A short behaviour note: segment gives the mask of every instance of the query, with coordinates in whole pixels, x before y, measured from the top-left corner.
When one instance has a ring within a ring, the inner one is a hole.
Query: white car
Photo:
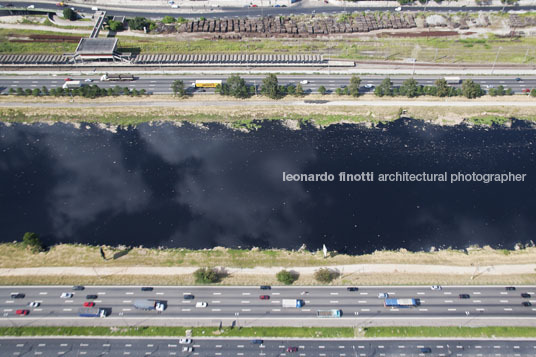
[[[197,302],[196,304],[196,308],[206,308],[208,304],[206,303],[208,302]]]
[[[300,84],[308,84],[309,83],[308,80],[304,80],[300,81]]]
[[[71,293],[65,292],[61,294],[60,298],[72,298],[73,296],[73,294]]]
[[[431,285],[431,290],[435,290],[436,291],[442,290],[442,287],[438,285],[433,285],[432,287]]]
[[[30,307],[38,307],[40,306],[40,302],[37,302],[33,301],[35,302],[31,302],[27,305]]]
[[[179,7],[179,5],[178,4],[174,4],[170,6],[172,7],[170,8],[178,9]]]
[[[397,7],[396,9],[395,7],[395,11],[399,12],[400,11],[403,9],[401,7]]]
[[[379,293],[378,296],[378,298],[387,298],[389,297],[388,293]]]
[[[366,83],[364,87],[366,88],[370,88],[368,89],[373,88],[374,88],[374,85],[369,83],[367,83],[367,85]]]
[[[193,348],[191,347],[183,347],[182,352],[193,352]]]
[[[34,9],[35,7],[35,5],[31,5],[27,6],[27,9]]]
[[[85,78],[85,82],[92,82],[92,79],[88,79],[90,78],[86,79]]]
[[[179,340],[179,344],[191,344],[192,342],[192,340],[188,338],[182,338],[180,339]]]

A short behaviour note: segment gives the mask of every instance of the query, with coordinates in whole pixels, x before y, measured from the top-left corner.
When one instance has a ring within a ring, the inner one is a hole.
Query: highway
[[[536,286],[517,287],[516,291],[508,291],[502,286],[445,287],[437,292],[428,286],[416,287],[359,287],[358,291],[348,291],[346,287],[273,287],[269,290],[262,290],[258,287],[222,287],[218,286],[204,287],[154,287],[154,291],[142,291],[140,287],[122,287],[114,286],[86,287],[84,291],[73,291],[71,287],[48,286],[36,287],[6,287],[0,287],[0,326],[17,325],[29,323],[44,325],[55,323],[85,324],[94,322],[105,323],[158,320],[176,324],[188,324],[194,321],[206,320],[205,322],[261,320],[268,319],[286,324],[298,321],[310,323],[315,321],[321,324],[333,320],[339,324],[354,325],[359,320],[402,320],[409,321],[416,318],[433,320],[439,318],[467,321],[474,319],[487,319],[505,322],[515,325],[523,320],[532,324],[536,323]],[[85,301],[93,301],[97,307],[111,309],[111,314],[106,318],[86,318],[78,316],[78,311]],[[387,293],[390,298],[418,298],[418,304],[414,307],[384,307],[384,299],[377,296],[381,293]],[[135,299],[152,299],[164,302],[167,308],[163,312],[139,310],[134,307]],[[342,309],[342,318],[316,318],[317,310]],[[300,308],[282,307],[282,299],[301,299],[305,305]],[[18,309],[31,310],[27,316],[16,315]],[[59,298],[64,291],[75,294],[72,298]],[[25,298],[11,298],[12,293],[24,293]],[[196,302],[207,302],[207,307],[196,307]],[[27,305],[31,302],[38,302],[40,306],[31,308]],[[194,299],[183,299],[184,294],[194,294]],[[87,294],[97,295],[97,299],[86,299]],[[460,298],[458,294],[467,294],[468,298]],[[260,299],[260,295],[269,295],[268,299]],[[528,293],[530,297],[521,297],[521,293]],[[523,301],[532,306],[522,306]]]
[[[323,3],[318,6],[304,6],[300,2],[289,7],[219,7],[221,8],[199,7],[194,8],[188,7],[183,7],[176,9],[165,7],[145,6],[138,6],[128,7],[124,5],[106,6],[99,5],[99,10],[105,10],[109,16],[125,16],[129,17],[142,16],[150,18],[161,18],[168,15],[176,17],[193,18],[203,17],[208,18],[235,17],[280,16],[299,15],[322,14],[336,14],[345,12],[360,11],[364,11],[368,9],[364,7],[354,6],[349,2],[346,7],[332,5]],[[402,6],[402,11],[412,11],[417,12],[421,11],[442,12],[459,12],[498,11],[523,10],[527,11],[536,9],[536,5],[529,6],[482,6],[460,7],[422,6]],[[57,7],[54,2],[47,3],[27,1],[16,2],[4,1],[0,1],[0,4],[4,6],[11,3],[17,7],[26,7],[34,4],[36,9],[47,9],[57,11],[61,11],[62,8]],[[73,4],[72,7],[77,11],[89,14],[95,12],[91,10],[92,5],[82,6],[78,4]],[[374,7],[369,10],[373,11],[389,11],[394,12],[395,7],[389,7]],[[122,7],[119,11],[118,7]]]
[[[380,356],[458,356],[492,356],[496,357],[507,356],[534,356],[536,349],[536,340],[514,340],[485,339],[481,340],[437,339],[343,339],[339,340],[325,339],[320,340],[306,339],[278,339],[258,338],[262,344],[252,342],[253,338],[234,339],[210,338],[192,338],[190,344],[179,344],[179,338],[101,338],[89,337],[85,338],[29,337],[13,338],[5,337],[0,339],[0,347],[4,356],[40,355],[45,356],[123,356],[129,355],[138,356],[309,356],[342,357],[365,356],[369,357]],[[184,347],[192,347],[192,352],[183,352]],[[287,352],[289,347],[295,347],[297,352]],[[421,353],[425,349],[431,352]]]
[[[15,89],[19,87],[33,89],[45,86],[49,89],[62,86],[67,78],[81,81],[88,85],[95,84],[103,88],[108,88],[118,86],[139,90],[143,89],[154,94],[171,94],[171,85],[174,80],[182,80],[190,92],[195,91],[190,85],[198,79],[227,79],[228,75],[202,75],[194,76],[174,75],[162,76],[140,75],[136,81],[112,82],[100,82],[98,76],[66,76],[49,77],[10,76],[6,77],[0,77],[0,94],[7,94],[10,88]],[[302,85],[306,93],[317,93],[318,87],[323,86],[330,92],[334,92],[337,88],[349,85],[350,76],[320,75],[279,75],[278,80],[280,85],[295,84],[304,81],[308,82]],[[481,85],[485,90],[492,86],[497,87],[502,84],[505,88],[512,88],[515,93],[521,94],[523,90],[536,88],[536,77],[524,77],[518,82],[515,77],[468,77]],[[360,91],[364,93],[373,91],[373,86],[377,86],[386,77],[369,75],[361,77],[361,86]],[[260,87],[265,76],[259,75],[242,75],[248,84]],[[441,76],[414,76],[420,85],[432,85]],[[404,80],[411,76],[390,76],[394,86],[400,86]],[[88,78],[92,79],[92,82],[83,82]],[[453,85],[458,87],[461,85]]]

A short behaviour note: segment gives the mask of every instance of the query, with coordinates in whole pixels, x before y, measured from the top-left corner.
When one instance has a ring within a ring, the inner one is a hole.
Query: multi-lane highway
[[[458,357],[469,356],[492,356],[496,357],[509,356],[527,357],[536,355],[536,341],[520,339],[496,340],[487,339],[479,340],[439,339],[351,339],[333,340],[252,338],[248,339],[193,338],[185,344],[179,343],[179,338],[79,338],[59,338],[55,337],[15,338],[0,338],[0,347],[3,356],[56,356],[60,355],[67,356],[162,356],[323,356],[327,357],[382,356],[454,356]]]
[[[82,291],[75,291],[70,287],[58,287],[41,286],[37,287],[0,287],[0,325],[25,324],[31,320],[33,324],[82,324],[93,323],[97,320],[101,323],[124,323],[141,320],[156,320],[174,324],[196,324],[202,321],[214,323],[221,321],[261,321],[267,319],[285,324],[322,322],[336,321],[335,324],[355,326],[358,320],[392,320],[411,321],[416,319],[433,320],[438,318],[467,321],[474,319],[489,319],[504,323],[536,323],[536,286],[518,287],[514,290],[508,290],[504,287],[482,286],[448,286],[436,291],[428,287],[360,287],[355,291],[350,291],[345,287],[273,287],[269,290],[262,290],[258,287],[156,287],[151,291],[144,291],[139,287],[113,287],[109,286],[87,287]],[[78,310],[87,301],[112,312],[108,317],[99,319],[79,317]],[[138,310],[134,306],[135,299],[152,299],[161,301],[167,306],[163,312]],[[412,298],[418,300],[415,307],[384,307],[384,298],[378,296],[385,293],[391,298]],[[341,318],[317,318],[317,310],[341,309]],[[297,299],[303,301],[304,307],[282,307],[282,299]],[[28,309],[30,313],[25,316],[17,315],[17,310]],[[25,294],[24,298],[12,298],[15,293]],[[73,297],[61,298],[62,293],[72,293]],[[206,307],[196,306],[198,302],[206,302]],[[28,306],[32,302],[40,303],[37,307]],[[194,295],[193,299],[185,299],[184,295]],[[97,295],[89,300],[86,295]],[[261,300],[262,295],[269,296]]]
[[[63,86],[66,78],[80,81],[87,85],[95,84],[104,88],[119,86],[139,90],[143,89],[154,94],[170,94],[172,82],[178,79],[182,80],[186,86],[191,88],[191,83],[199,79],[218,79],[225,80],[228,75],[200,75],[196,76],[172,75],[165,76],[139,75],[137,80],[130,82],[100,82],[97,76],[69,76],[65,75],[56,77],[50,76],[37,77],[19,76],[0,77],[0,94],[7,94],[10,88],[15,89],[19,87],[33,89],[45,86],[49,89]],[[303,83],[302,86],[306,92],[317,93],[319,86],[324,86],[329,92],[333,92],[338,88],[348,85],[350,80],[350,76],[322,75],[279,75],[278,80],[281,85]],[[501,85],[507,88],[511,88],[516,93],[520,93],[524,90],[536,88],[536,77],[524,77],[516,79],[515,77],[468,77],[486,89]],[[378,86],[386,76],[361,76],[361,87],[360,91],[364,93],[373,91],[374,86]],[[422,85],[433,85],[440,76],[414,76],[418,83]],[[248,84],[260,86],[265,75],[244,75],[243,77]],[[399,86],[410,76],[390,76],[394,86]],[[89,78],[93,82],[83,82]]]
[[[215,8],[208,5],[205,7],[181,7],[174,9],[167,7],[143,6],[130,6],[126,5],[106,6],[99,5],[99,10],[106,10],[108,15],[133,17],[138,16],[143,16],[153,18],[161,18],[167,15],[176,17],[180,16],[186,18],[196,18],[203,17],[208,18],[258,16],[281,16],[328,13],[336,13],[356,11],[363,11],[368,8],[353,5],[350,1],[346,6],[339,6],[321,3],[314,6],[304,6],[300,2],[289,7],[221,7]],[[468,12],[483,11],[536,10],[536,5],[520,6],[487,6],[456,7],[426,6],[403,6],[401,11],[423,11],[446,12],[457,12],[461,11]],[[10,3],[18,7],[25,8],[30,5],[35,5],[35,9],[47,9],[57,11],[62,10],[55,5],[55,1],[49,3],[26,1],[17,2],[1,1],[0,4],[5,6]],[[78,11],[86,13],[93,13],[91,9],[93,5],[85,5],[73,4],[73,7]],[[395,11],[395,6],[372,7],[371,10],[375,11]]]

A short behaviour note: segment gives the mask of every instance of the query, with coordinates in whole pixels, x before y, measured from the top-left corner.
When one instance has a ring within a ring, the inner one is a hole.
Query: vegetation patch
[[[420,327],[370,327],[365,329],[365,337],[375,338],[382,337],[437,337],[484,338],[507,337],[536,337],[536,327],[503,327],[499,326],[479,327],[458,327],[454,326],[438,327],[418,326]]]

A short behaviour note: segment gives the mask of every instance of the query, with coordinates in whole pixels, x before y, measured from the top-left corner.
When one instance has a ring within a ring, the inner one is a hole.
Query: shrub
[[[322,95],[325,95],[327,91],[325,87],[322,85],[318,88],[318,92]]]
[[[176,22],[176,19],[174,17],[170,16],[165,16],[162,20],[163,23],[168,24]]]
[[[333,280],[339,276],[339,272],[332,270],[328,268],[321,268],[314,273],[314,278],[318,281],[322,283],[329,283]]]
[[[42,243],[39,237],[36,233],[30,232],[26,232],[23,237],[22,241],[24,246],[30,249],[33,253],[37,253],[45,250]]]
[[[215,283],[219,281],[220,277],[218,273],[214,269],[206,268],[201,268],[196,270],[193,274],[195,279],[195,282],[199,284],[206,284]]]
[[[68,20],[73,21],[77,19],[77,13],[70,8],[68,7],[63,10],[63,17]]]
[[[276,274],[276,277],[278,281],[286,285],[290,285],[294,283],[298,278],[297,274],[291,272],[286,270],[282,270]]]
[[[119,21],[110,20],[109,22],[108,20],[108,25],[111,31],[119,31],[123,30],[123,23]]]

